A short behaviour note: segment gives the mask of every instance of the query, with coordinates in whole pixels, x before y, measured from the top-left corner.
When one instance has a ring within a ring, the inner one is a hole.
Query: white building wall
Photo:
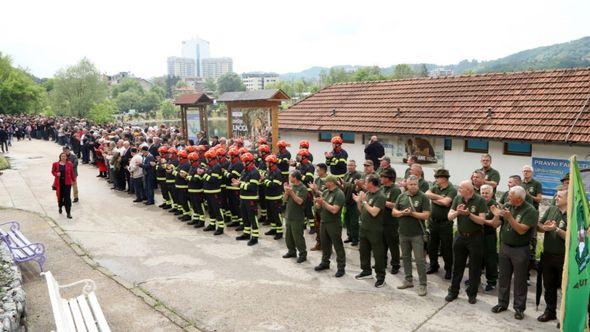
[[[504,191],[508,189],[506,184],[508,176],[515,174],[521,175],[522,165],[532,165],[532,157],[545,158],[568,159],[572,154],[577,154],[579,160],[590,160],[590,146],[572,146],[552,144],[532,144],[532,156],[526,156],[504,155],[503,150],[503,142],[497,141],[489,141],[489,153],[492,157],[492,167],[498,170],[501,176],[499,190]],[[470,177],[472,171],[481,167],[480,160],[482,153],[464,152],[464,139],[452,139],[452,151],[444,151],[443,165],[451,174],[450,181],[455,184]],[[280,139],[284,140],[291,145],[289,149],[293,155],[297,152],[300,140],[305,139],[310,142],[310,151],[314,157],[314,163],[325,162],[324,152],[331,150],[331,142],[319,142],[319,132],[309,132],[280,130]],[[361,161],[364,160],[364,146],[362,142],[362,134],[355,134],[355,144],[345,143],[343,147],[347,151],[349,158],[357,161],[357,170],[362,171]],[[426,181],[434,181],[433,175],[436,167],[423,166]],[[403,164],[393,164],[398,176],[403,175],[407,166]]]

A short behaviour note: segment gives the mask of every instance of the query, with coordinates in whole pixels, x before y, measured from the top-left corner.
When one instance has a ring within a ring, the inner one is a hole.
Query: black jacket
[[[377,168],[379,164],[379,158],[383,157],[385,153],[384,154],[384,149],[383,145],[379,142],[372,142],[366,146],[364,150],[365,154],[365,159],[374,161],[373,162],[376,169]]]

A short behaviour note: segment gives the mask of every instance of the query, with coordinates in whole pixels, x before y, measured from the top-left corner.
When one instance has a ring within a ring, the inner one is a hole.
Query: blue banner
[[[197,133],[202,130],[201,129],[200,116],[199,111],[194,110],[191,110],[187,111],[187,126],[188,124],[187,133],[188,139],[191,140],[196,143],[198,142],[197,135]]]
[[[532,166],[534,170],[534,178],[542,184],[543,189],[542,194],[546,196],[554,196],[556,192],[557,187],[561,185],[561,180],[570,169],[569,160],[561,159],[540,158],[532,157]],[[590,161],[582,161],[578,160],[578,165],[580,170],[590,169]],[[586,188],[586,193],[590,192],[588,181],[584,181]]]

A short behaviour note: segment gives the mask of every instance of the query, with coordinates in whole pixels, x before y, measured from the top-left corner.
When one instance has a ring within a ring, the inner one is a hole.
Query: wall
[[[541,144],[532,144],[532,156],[525,157],[521,156],[507,155],[503,154],[503,142],[495,141],[489,141],[489,153],[492,157],[492,167],[498,170],[501,176],[499,190],[504,192],[507,188],[506,184],[508,176],[521,173],[522,166],[532,164],[532,157],[567,159],[573,154],[577,154],[580,160],[590,160],[590,146],[576,146]],[[464,152],[464,139],[452,139],[452,151],[444,151],[444,166],[451,174],[451,182],[455,184],[470,177],[472,171],[481,167],[480,161],[481,153]],[[331,150],[331,142],[318,142],[319,134],[315,132],[292,131],[280,130],[280,138],[288,142],[291,146],[290,150],[293,155],[297,152],[299,140],[305,139],[310,142],[310,150],[314,157],[314,163],[324,162],[323,152]],[[355,144],[345,143],[343,147],[349,153],[349,158],[357,161],[357,170],[362,171],[360,161],[364,160],[364,146],[362,142],[362,134],[355,134]],[[433,181],[435,167],[423,166],[426,180]],[[403,164],[394,164],[398,177],[403,174],[407,166]]]

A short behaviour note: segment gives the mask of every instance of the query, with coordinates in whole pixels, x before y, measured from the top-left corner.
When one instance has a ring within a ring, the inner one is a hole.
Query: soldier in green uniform
[[[482,185],[486,184],[485,181],[485,175],[483,171],[479,170],[474,170],[476,171],[472,172],[471,178],[471,182],[473,187],[476,194],[480,195],[480,189]]]
[[[314,182],[309,185],[311,193],[314,198],[321,197],[323,192],[325,188],[325,183],[327,175],[327,165],[323,163],[316,164],[316,171],[317,175],[314,180]],[[315,222],[316,238],[316,245],[309,250],[313,251],[317,251],[322,250],[321,243],[321,236],[320,232],[321,228],[321,214],[319,209],[315,205],[313,213]]]
[[[284,199],[286,203],[285,214],[286,225],[285,236],[285,240],[288,251],[282,258],[289,258],[296,257],[298,252],[300,253],[296,263],[301,263],[305,261],[307,254],[305,240],[303,235],[305,227],[305,209],[308,192],[306,186],[302,184],[302,174],[298,171],[293,171],[289,176],[291,184],[284,183]]]
[[[458,189],[459,193],[454,199],[448,215],[449,220],[457,220],[457,227],[458,233],[453,243],[453,248],[454,258],[451,285],[445,298],[446,302],[451,302],[457,298],[468,258],[470,263],[469,272],[469,285],[466,291],[469,304],[475,304],[481,276],[481,267],[483,256],[483,226],[485,223],[485,216],[487,212],[487,205],[484,199],[475,193],[471,181],[466,180],[461,182]]]
[[[406,164],[407,162],[408,167],[405,171],[404,176],[404,180],[408,178],[411,174],[410,169],[411,171],[411,166],[415,163],[417,163],[417,157],[415,156],[409,156],[407,159]]]
[[[522,185],[522,180],[520,176],[521,175],[511,175],[508,179],[507,185],[509,189],[510,189],[515,186],[519,186],[524,188]],[[509,190],[505,192],[504,192],[498,201],[499,204],[503,205],[507,203],[508,202],[508,198]],[[525,201],[530,204],[533,205],[533,201],[531,196],[527,195],[526,196]]]
[[[488,209],[486,216],[486,222],[484,225],[484,246],[483,263],[482,267],[485,268],[485,274],[487,283],[485,289],[486,293],[495,289],[498,277],[498,263],[497,240],[497,233],[494,224],[497,223],[498,217],[493,215],[490,209],[493,206],[499,206],[494,198],[493,189],[490,185],[484,184],[481,188],[481,195],[486,201]]]
[[[412,268],[412,250],[415,258],[420,284],[417,291],[419,296],[425,296],[427,293],[427,279],[425,263],[424,247],[425,227],[423,223],[430,217],[430,201],[426,195],[419,190],[418,182],[419,178],[414,175],[410,175],[406,181],[406,191],[398,197],[392,212],[393,216],[399,218],[399,228],[400,242],[405,278],[403,284],[397,289],[405,289],[414,287],[413,283]]]
[[[354,277],[358,279],[372,278],[371,259],[371,250],[375,261],[375,266],[376,280],[375,287],[379,288],[385,286],[385,259],[383,241],[383,217],[385,208],[386,198],[379,189],[379,178],[372,176],[366,179],[366,192],[361,192],[357,195],[353,194],[354,199],[360,212],[360,223],[359,246],[361,273]]]
[[[347,173],[343,176],[342,187],[345,197],[344,221],[347,233],[347,238],[343,243],[351,243],[352,247],[358,245],[359,223],[358,225],[359,217],[358,211],[356,204],[352,198],[352,194],[355,193],[355,185],[356,181],[361,179],[361,173],[356,170],[356,164],[355,160],[349,160],[347,166]]]
[[[496,189],[500,181],[500,173],[496,170],[491,167],[492,157],[488,154],[484,154],[481,158],[481,163],[482,167],[480,170],[484,172],[485,178],[485,183],[493,187],[494,189],[494,194],[496,193]]]
[[[320,264],[315,267],[315,271],[321,271],[329,268],[331,254],[333,245],[337,258],[337,271],[334,277],[342,277],[345,273],[345,265],[346,259],[342,239],[341,211],[345,201],[344,193],[338,186],[338,178],[333,175],[328,175],[325,180],[325,189],[320,197],[315,198],[315,207],[320,211],[321,217],[321,229],[320,229],[322,249],[322,260]]]
[[[447,169],[439,169],[434,173],[435,181],[425,195],[431,200],[431,215],[428,223],[430,234],[428,245],[428,250],[430,265],[426,273],[431,274],[436,273],[439,269],[438,259],[439,247],[443,257],[445,273],[445,279],[450,280],[453,264],[453,222],[448,219],[448,213],[454,198],[458,193],[449,180],[450,175]]]
[[[385,260],[387,264],[387,252],[391,252],[391,274],[398,274],[400,267],[399,231],[398,233],[399,227],[398,218],[392,216],[392,210],[397,198],[401,194],[401,190],[395,185],[396,174],[393,168],[386,168],[380,172],[381,184],[380,190],[386,198],[385,212],[383,218],[383,239]]]
[[[419,179],[418,181],[419,189],[422,193],[426,193],[430,188],[428,182],[424,179],[424,175],[423,170],[421,165],[417,163],[414,163],[410,168],[410,173],[415,176]]]
[[[567,225],[567,190],[562,190],[557,193],[556,200],[556,205],[548,208],[539,222],[537,226],[538,231],[544,233],[543,252],[541,257],[543,284],[545,289],[544,296],[546,308],[543,314],[537,318],[538,321],[545,322],[557,319],[556,315],[557,301],[557,290],[560,289],[565,255],[565,240]]]
[[[538,213],[533,206],[525,202],[526,192],[523,187],[515,186],[510,191],[507,204],[502,209],[495,207],[491,207],[492,213],[500,217],[499,223],[501,223],[500,236],[501,245],[500,249],[499,260],[498,304],[492,308],[492,312],[497,313],[507,310],[510,298],[510,290],[512,275],[514,275],[514,301],[515,319],[520,320],[524,318],[524,312],[526,308],[527,286],[527,278],[529,254],[529,243],[538,220]]]
[[[532,205],[538,212],[539,208],[539,204],[542,200],[542,187],[541,183],[533,178],[533,170],[531,166],[525,165],[522,170],[523,177],[523,181],[522,185],[527,193],[527,198],[529,198],[533,201]],[[529,263],[529,270],[536,268],[536,255],[537,237],[536,226],[533,230],[533,234],[531,238],[530,246]]]

